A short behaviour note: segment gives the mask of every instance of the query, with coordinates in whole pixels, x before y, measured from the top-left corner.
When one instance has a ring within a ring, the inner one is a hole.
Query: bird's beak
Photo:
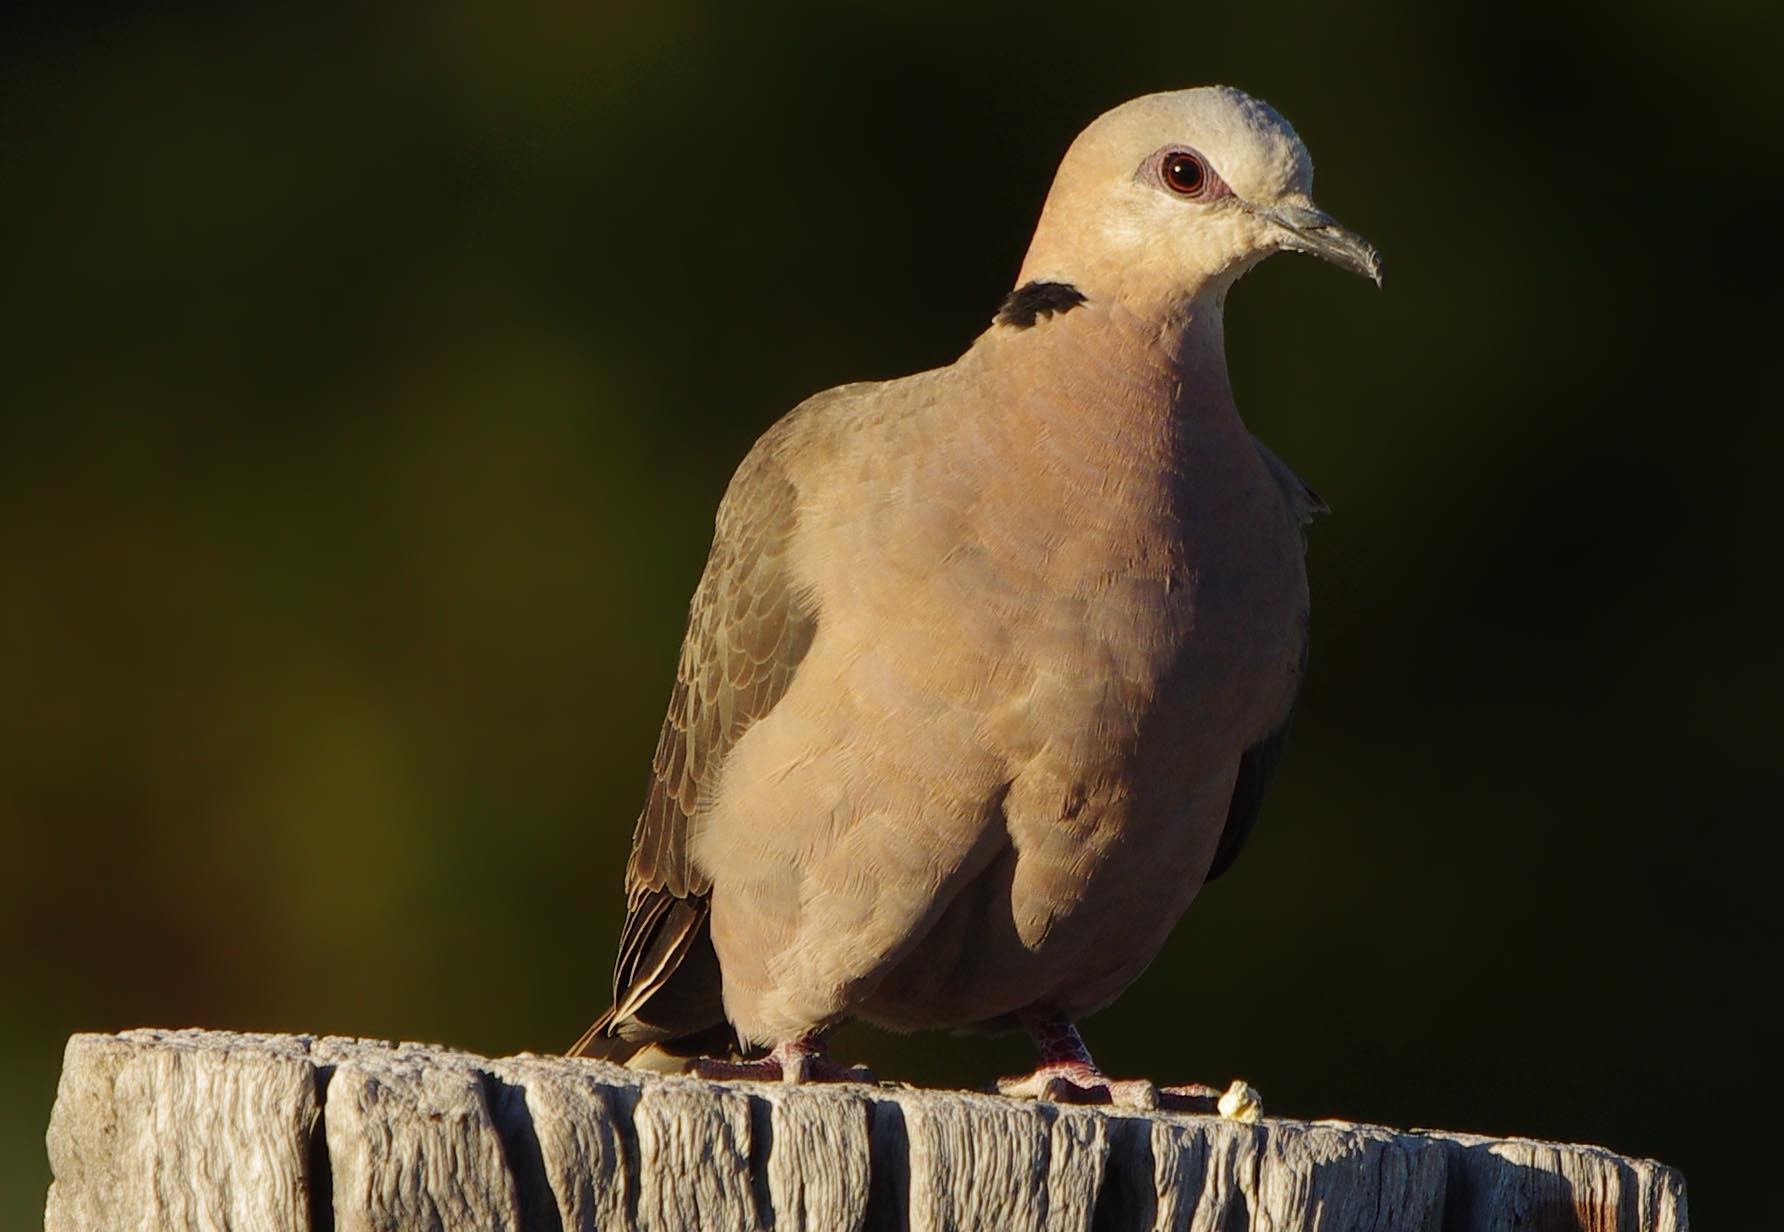
[[[1381,258],[1375,248],[1360,236],[1339,225],[1332,217],[1317,209],[1284,203],[1271,207],[1256,208],[1255,212],[1282,229],[1289,237],[1285,246],[1293,250],[1309,253],[1371,280],[1380,288],[1383,281]]]

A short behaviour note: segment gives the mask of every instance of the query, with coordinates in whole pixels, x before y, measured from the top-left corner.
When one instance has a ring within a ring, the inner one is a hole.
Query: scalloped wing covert
[[[762,438],[740,466],[719,506],[710,556],[693,598],[675,683],[655,755],[649,794],[638,822],[626,874],[628,911],[614,972],[614,1005],[572,1052],[601,1052],[596,1036],[639,1041],[688,1035],[724,1023],[717,964],[707,929],[709,878],[690,858],[690,824],[712,791],[725,757],[749,726],[767,714],[785,693],[816,632],[816,614],[789,583],[784,557],[797,520],[796,491],[776,457],[791,416]]]

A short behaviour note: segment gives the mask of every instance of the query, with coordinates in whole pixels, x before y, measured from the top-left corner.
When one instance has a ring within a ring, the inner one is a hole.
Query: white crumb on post
[[[1234,1079],[1226,1091],[1219,1097],[1217,1108],[1223,1118],[1245,1124],[1254,1124],[1260,1121],[1263,1115],[1262,1094],[1241,1079]]]

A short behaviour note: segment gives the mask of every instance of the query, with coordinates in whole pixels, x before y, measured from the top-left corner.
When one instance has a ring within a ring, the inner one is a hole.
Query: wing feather
[[[718,969],[708,930],[710,878],[692,859],[689,832],[703,800],[709,799],[726,755],[750,726],[770,712],[787,690],[816,633],[816,613],[789,581],[786,556],[798,519],[797,491],[779,460],[780,450],[794,417],[790,416],[765,435],[740,466],[719,508],[709,560],[690,606],[690,618],[626,872],[628,912],[614,969],[614,1005],[577,1045],[578,1052],[607,1054],[603,1039],[650,1040],[687,1036],[724,1023]]]
[[[1280,725],[1242,754],[1229,806],[1229,810],[1212,864],[1204,881],[1213,881],[1231,867],[1259,821],[1265,795],[1285,747],[1294,712],[1293,699]],[[1304,528],[1316,515],[1330,511],[1322,498],[1281,459],[1254,437],[1254,444],[1283,496],[1291,516]],[[1302,613],[1301,643],[1294,674],[1294,687],[1297,693],[1307,660],[1307,615]]]

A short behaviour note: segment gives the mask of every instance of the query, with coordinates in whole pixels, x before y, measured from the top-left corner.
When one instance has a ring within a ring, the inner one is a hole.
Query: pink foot
[[[1105,1104],[1139,1109],[1214,1112],[1218,1109],[1219,1092],[1200,1083],[1160,1088],[1147,1079],[1111,1079],[1096,1066],[1076,1028],[1061,1014],[1037,1009],[1020,1015],[1040,1054],[1040,1063],[1032,1074],[998,1080],[997,1089],[1005,1095],[1077,1104]]]
[[[873,1083],[877,1081],[872,1072],[863,1065],[845,1066],[829,1060],[822,1042],[814,1039],[805,1039],[776,1046],[767,1056],[752,1060],[730,1061],[699,1057],[690,1063],[686,1072],[695,1076],[718,1080],[781,1081],[793,1084],[816,1083]]]
[[[998,1079],[997,1090],[1006,1095],[1060,1103],[1107,1105],[1147,1110],[1166,1110],[1212,1113],[1217,1111],[1219,1092],[1201,1084],[1161,1087],[1146,1079],[1112,1079],[1089,1064],[1064,1062],[1041,1066],[1029,1075]]]

